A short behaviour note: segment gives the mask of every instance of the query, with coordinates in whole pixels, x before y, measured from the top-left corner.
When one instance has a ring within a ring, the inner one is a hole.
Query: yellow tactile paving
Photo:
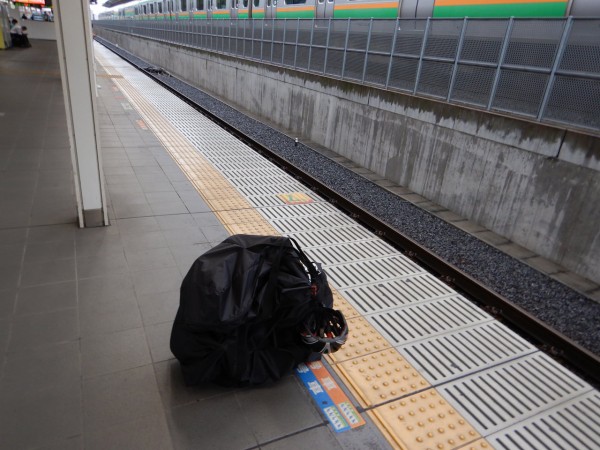
[[[347,320],[360,316],[360,314],[340,293],[332,287],[332,291],[334,303],[334,308],[341,311],[346,319]]]
[[[475,441],[480,438],[461,416],[448,406],[442,398],[418,373],[357,311],[339,292],[333,290],[335,308],[340,309],[346,317],[350,331],[347,342],[339,352],[327,356],[328,361],[365,408],[372,408],[369,413],[393,446],[404,449],[451,449],[467,444],[474,446],[472,450],[492,448],[485,440]],[[139,112],[150,129],[154,132],[230,233],[258,234],[273,235],[279,234],[239,193],[169,122],[124,79],[104,63],[105,69]]]
[[[338,363],[363,356],[386,349],[391,348],[390,344],[372,326],[362,317],[357,317],[347,320],[349,331],[347,340],[344,346],[337,352],[330,355],[332,363]]]
[[[467,444],[472,445],[474,449],[492,449],[491,445],[482,439],[478,444],[474,442],[482,437],[443,399],[435,389],[429,389],[375,408],[367,413],[386,430],[386,434],[391,437],[396,448],[407,449],[431,449],[446,450],[459,448]]]
[[[458,448],[460,449],[458,450],[493,450],[493,447],[489,442],[482,438],[474,442]]]
[[[340,371],[349,382],[356,393],[362,406],[368,407],[383,403],[421,390],[431,386],[395,349],[391,348],[379,352],[373,353],[337,364],[335,368]]]

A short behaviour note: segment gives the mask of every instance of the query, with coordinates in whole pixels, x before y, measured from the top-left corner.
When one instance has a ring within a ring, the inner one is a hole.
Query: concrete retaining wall
[[[237,107],[250,111],[254,117],[273,123],[302,140],[314,141],[395,182],[595,282],[600,283],[600,139],[582,134],[373,88],[257,63],[102,31],[100,35],[133,53]]]

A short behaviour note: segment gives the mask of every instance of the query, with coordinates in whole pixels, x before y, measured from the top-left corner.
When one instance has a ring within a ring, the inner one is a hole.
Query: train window
[[[253,5],[256,7],[260,6],[260,0],[253,0]]]
[[[216,0],[216,9],[225,9],[226,7],[227,0]]]
[[[187,0],[180,0],[180,7],[181,11],[187,11]]]
[[[197,11],[201,11],[204,10],[204,0],[196,0],[196,9]]]
[[[289,5],[292,4],[305,4],[306,2],[306,0],[285,0],[285,4]]]
[[[247,8],[249,3],[248,0],[242,0],[242,6],[246,8],[246,6]]]

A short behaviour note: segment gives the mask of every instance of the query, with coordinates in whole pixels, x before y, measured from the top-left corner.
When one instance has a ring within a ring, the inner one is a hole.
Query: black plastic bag
[[[304,320],[319,307],[332,308],[333,298],[324,273],[318,264],[312,263],[290,237],[234,235],[199,257],[193,264],[182,283],[180,293],[180,303],[171,334],[170,348],[181,364],[185,383],[189,385],[212,381],[225,385],[252,385],[276,380],[289,373],[300,362],[318,358],[302,341],[299,330]]]

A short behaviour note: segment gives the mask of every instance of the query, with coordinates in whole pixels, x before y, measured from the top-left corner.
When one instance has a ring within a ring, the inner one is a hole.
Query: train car
[[[145,0],[120,9],[118,15],[120,19],[139,19],[146,20],[254,18],[258,19],[271,18],[332,18],[336,19],[357,18],[460,18],[464,17],[477,18],[542,17],[589,16],[600,17],[600,0],[364,0]]]

